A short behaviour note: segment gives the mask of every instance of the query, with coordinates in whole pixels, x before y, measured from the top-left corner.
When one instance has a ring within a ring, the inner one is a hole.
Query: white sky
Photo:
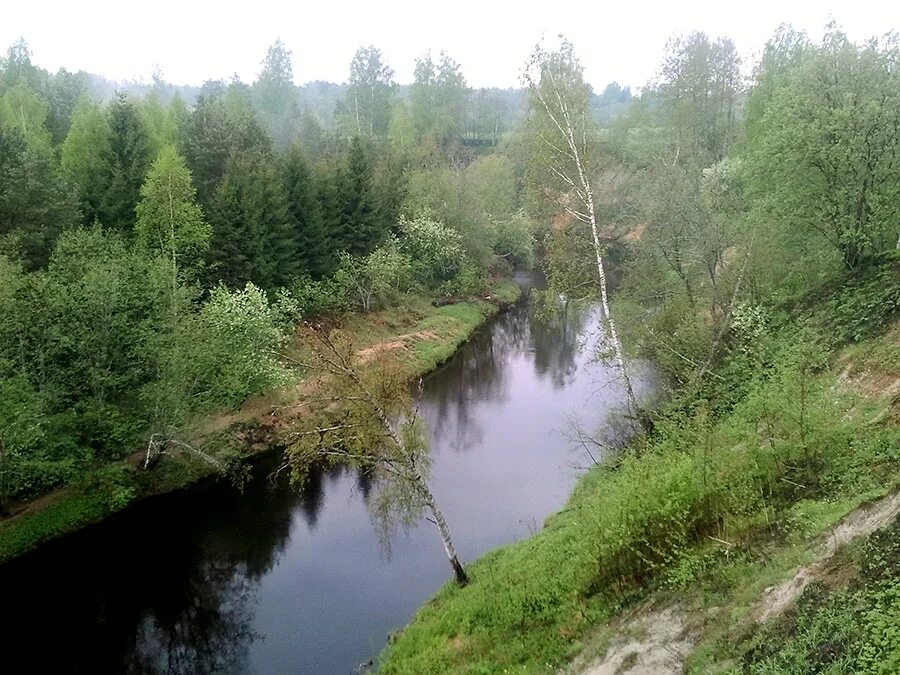
[[[656,72],[667,37],[697,29],[712,35],[729,35],[746,58],[758,54],[779,23],[789,22],[818,39],[828,18],[834,17],[855,41],[900,29],[900,0],[692,0],[679,2],[552,0],[443,0],[324,0],[320,2],[263,0],[236,2],[229,0],[34,0],[23,2],[4,0],[0,18],[0,50],[22,36],[29,42],[35,63],[54,72],[60,65],[72,70],[82,69],[117,80],[148,80],[156,64],[167,80],[180,84],[193,84],[238,73],[244,81],[253,81],[268,46],[279,36],[293,52],[295,81],[299,84],[311,80],[345,81],[354,50],[370,43],[382,49],[399,82],[411,82],[414,59],[430,47],[436,52],[443,48],[460,63],[470,86],[516,86],[525,57],[543,32],[550,38],[561,32],[573,41],[595,89],[613,80],[640,87]]]

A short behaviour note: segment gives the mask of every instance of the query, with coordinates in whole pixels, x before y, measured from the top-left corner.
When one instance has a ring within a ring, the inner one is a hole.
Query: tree
[[[213,228],[212,244],[210,248],[210,274],[234,288],[244,286],[249,280],[266,290],[287,285],[297,274],[297,245],[281,179],[268,156],[232,156],[222,182],[217,189],[210,217]]]
[[[428,484],[427,478],[430,461],[421,422],[411,406],[410,389],[403,368],[390,354],[380,354],[368,364],[358,364],[351,341],[343,332],[308,326],[302,333],[302,342],[311,362],[307,365],[315,377],[327,381],[328,400],[315,407],[317,411],[302,418],[300,428],[293,433],[294,442],[288,450],[288,460],[294,480],[302,483],[308,478],[310,467],[323,461],[331,465],[354,466],[373,483],[374,490],[367,501],[379,529],[386,536],[399,525],[409,526],[425,513],[437,529],[457,584],[464,585],[469,581],[466,572],[458,558],[447,522]]]
[[[294,138],[297,101],[297,92],[293,81],[292,54],[278,38],[275,43],[269,47],[257,80],[253,83],[253,96],[254,102],[277,148],[287,148]]]
[[[460,136],[464,128],[468,90],[459,65],[443,50],[436,65],[429,51],[415,62],[414,79],[410,92],[411,108],[413,123],[420,139],[429,138],[440,146]]]
[[[701,166],[707,166],[724,158],[738,131],[737,111],[742,91],[740,60],[733,42],[727,37],[712,41],[706,34],[694,32],[686,38],[675,38],[669,43],[657,89],[664,126],[671,130],[673,149],[670,162],[677,163],[683,155]]]
[[[300,274],[306,274],[315,279],[319,279],[331,272],[334,268],[336,255],[325,225],[315,179],[300,147],[295,144],[286,155],[283,168],[285,193],[297,244],[298,267]]]
[[[204,218],[200,207],[196,201],[196,191],[193,186],[190,173],[183,159],[172,146],[165,146],[154,162],[141,189],[141,200],[136,209],[137,217],[135,232],[138,243],[146,248],[163,254],[171,261],[173,294],[177,291],[179,272],[190,275],[196,272],[209,246],[211,235],[211,228]]]
[[[68,133],[75,110],[83,96],[88,92],[88,76],[83,70],[73,74],[62,67],[50,80],[46,96],[49,107],[48,117],[45,123],[52,136],[53,144],[57,147],[63,143]]]
[[[382,52],[373,46],[359,48],[350,64],[350,76],[346,99],[346,111],[351,120],[355,135],[371,138],[386,136],[390,126],[393,89],[395,85],[393,80],[394,72],[383,60]]]
[[[14,246],[20,251],[29,268],[37,268],[45,265],[58,235],[63,229],[78,223],[78,209],[73,196],[60,178],[52,157],[44,152],[29,146],[18,130],[6,130],[0,125],[0,238],[15,237]]]
[[[588,87],[583,78],[583,69],[575,54],[572,44],[563,40],[556,51],[547,51],[540,45],[536,46],[527,63],[523,78],[529,93],[529,119],[535,138],[533,151],[547,170],[546,189],[576,221],[588,226],[595,259],[601,303],[608,336],[626,391],[630,407],[643,427],[650,426],[649,418],[636,399],[620,339],[610,309],[604,257],[605,249],[599,235],[590,164],[594,159],[596,131],[587,113]]]
[[[110,105],[108,117],[110,133],[109,148],[109,180],[102,204],[101,223],[130,234],[135,221],[135,209],[140,197],[140,190],[152,159],[149,138],[135,106],[124,93],[119,93]]]
[[[821,45],[810,48],[780,80],[756,129],[750,160],[752,190],[767,217],[785,232],[797,232],[799,227],[814,232],[838,252],[845,267],[854,271],[866,266],[876,255],[900,242],[897,223],[900,216],[900,72],[900,48],[896,35],[856,47],[832,24]]]
[[[340,220],[339,230],[336,239],[339,248],[355,255],[364,255],[375,249],[382,241],[387,233],[387,227],[379,219],[377,199],[374,190],[372,165],[368,149],[359,137],[353,137],[340,178],[338,197]]]
[[[232,156],[248,154],[264,154],[271,151],[271,141],[261,126],[251,108],[232,97],[226,106],[224,86],[217,95],[216,88],[204,86],[209,93],[200,95],[197,105],[185,121],[181,131],[180,148],[192,175],[200,203],[209,213],[216,190],[223,177]]]
[[[73,114],[71,126],[61,149],[61,167],[64,176],[76,192],[84,223],[91,224],[101,218],[109,178],[108,173],[111,152],[109,123],[100,108],[84,97],[79,102]]]
[[[28,145],[36,151],[48,154],[52,153],[52,137],[45,125],[50,109],[45,100],[33,89],[24,82],[19,82],[4,92],[0,98],[0,124],[10,130],[17,129]]]
[[[164,106],[159,94],[154,88],[139,102],[139,113],[148,136],[148,144],[151,156],[156,157],[166,146],[175,144],[178,140],[178,127],[179,121],[176,116],[176,111],[170,106]]]

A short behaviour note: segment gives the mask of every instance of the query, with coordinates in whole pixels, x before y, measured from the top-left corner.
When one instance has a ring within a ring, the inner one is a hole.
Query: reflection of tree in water
[[[425,391],[420,407],[428,427],[433,447],[438,444],[460,452],[476,446],[482,440],[483,432],[472,413],[474,406],[483,401],[505,402],[510,397],[507,365],[512,354],[524,351],[527,341],[528,308],[520,303],[477,332],[472,338],[446,366],[439,371],[439,375],[426,380]]]
[[[180,584],[164,589],[162,597],[151,605],[139,627],[133,670],[137,672],[188,673],[232,672],[241,669],[253,641],[262,637],[252,630],[259,579],[271,570],[289,540],[292,513],[297,509],[311,531],[315,528],[323,503],[327,484],[339,481],[346,469],[336,467],[311,472],[302,492],[290,486],[286,475],[272,481],[263,478],[272,468],[259,467],[257,478],[246,487],[244,495],[231,502],[223,522],[219,522],[191,545],[179,549],[187,552],[180,571],[173,573]]]
[[[256,585],[246,569],[229,561],[213,559],[201,562],[186,579],[181,597],[170,596],[156,606],[138,628],[136,649],[129,670],[138,673],[201,673],[232,672],[240,667],[245,661],[250,644],[259,637],[251,628],[253,622],[256,596]]]
[[[303,495],[286,486],[274,486],[263,477],[270,471],[261,469],[261,476],[246,486],[243,495],[221,486],[150,500],[93,529],[70,537],[0,569],[0,591],[4,600],[3,634],[7,659],[30,663],[36,672],[210,673],[239,671],[244,665],[250,645],[260,636],[253,631],[259,579],[273,567],[288,543],[293,510],[298,505],[307,523],[313,528],[322,504],[323,475],[312,481]],[[31,648],[36,624],[53,648],[36,652]]]
[[[585,327],[592,315],[592,308],[580,308],[567,303],[554,318],[542,320],[535,317],[530,323],[530,332],[534,353],[535,370],[540,378],[548,377],[554,388],[561,389],[571,382],[576,370],[576,358],[582,345],[582,337]]]

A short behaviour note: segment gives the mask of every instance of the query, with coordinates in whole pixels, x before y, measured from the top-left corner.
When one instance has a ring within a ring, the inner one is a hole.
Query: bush
[[[346,253],[341,254],[339,267],[334,276],[334,281],[343,296],[349,298],[353,305],[366,312],[381,308],[397,302],[402,295],[410,290],[412,271],[412,264],[409,257],[402,253],[395,242],[391,241],[364,257],[356,257]]]
[[[460,233],[424,216],[411,220],[402,217],[399,225],[400,237],[398,242],[401,250],[409,259],[413,277],[418,284],[429,290],[435,290],[450,282],[459,275],[466,263]]]

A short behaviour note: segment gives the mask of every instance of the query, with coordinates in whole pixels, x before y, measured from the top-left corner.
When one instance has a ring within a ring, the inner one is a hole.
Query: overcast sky
[[[253,81],[268,46],[279,36],[293,52],[296,83],[319,79],[340,82],[347,79],[349,62],[358,46],[373,44],[382,49],[399,82],[411,82],[414,59],[428,49],[445,49],[460,63],[470,86],[516,86],[523,61],[539,36],[563,33],[572,40],[587,70],[587,77],[597,89],[612,81],[641,87],[655,72],[668,37],[693,30],[731,37],[746,58],[756,56],[779,23],[788,22],[818,38],[830,17],[836,19],[855,41],[900,29],[899,0],[692,0],[684,2],[549,0],[534,1],[446,0],[295,1],[259,0],[235,2],[228,0],[88,0],[8,2],[0,15],[0,45],[3,49],[20,36],[29,42],[35,63],[54,72],[60,65],[72,70],[82,69],[118,80],[148,80],[157,64],[167,80],[180,84],[199,84],[208,79],[227,78],[236,72],[244,81]]]

